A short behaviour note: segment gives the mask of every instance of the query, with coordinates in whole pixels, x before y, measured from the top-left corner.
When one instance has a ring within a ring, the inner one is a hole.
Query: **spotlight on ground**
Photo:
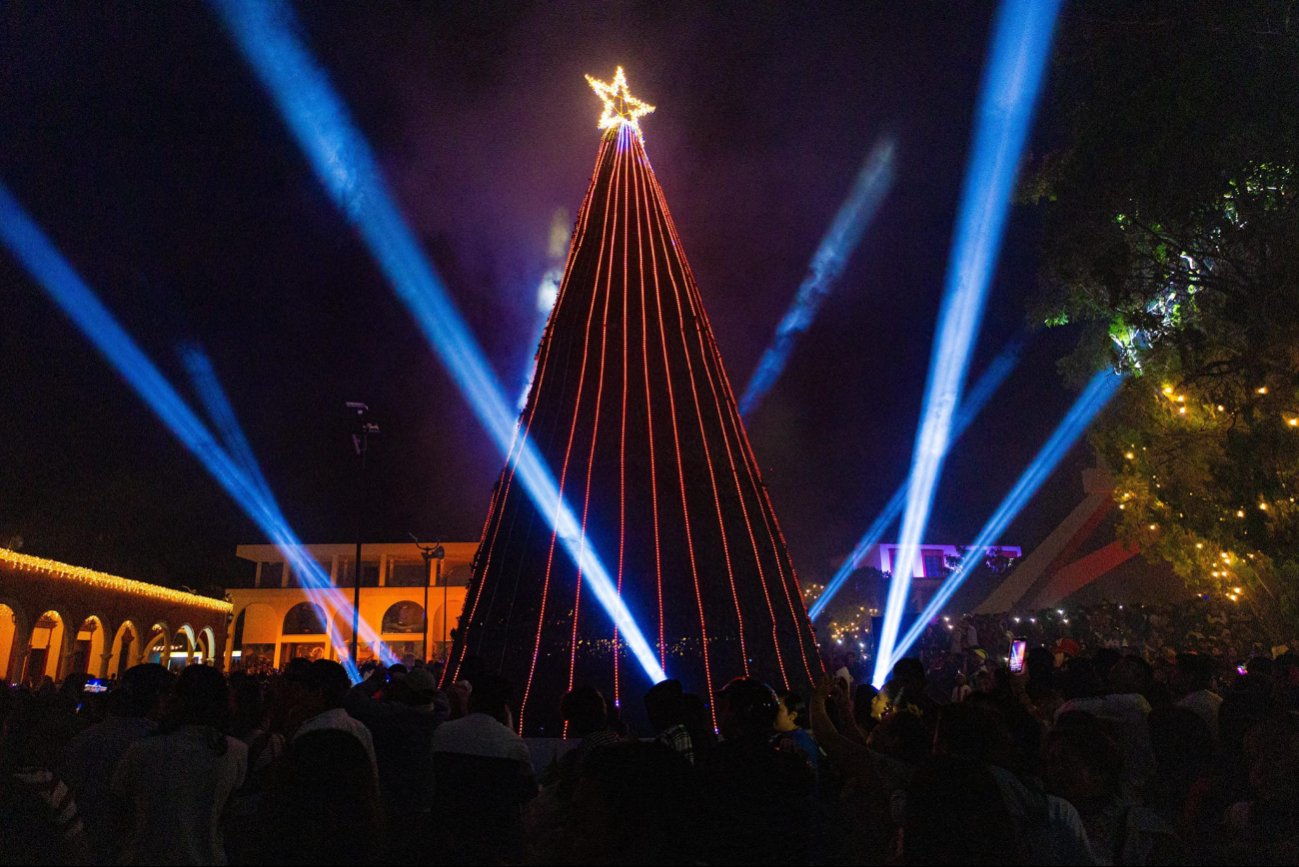
[[[975,539],[965,557],[955,570],[949,574],[935,595],[896,646],[896,651],[886,659],[888,669],[901,658],[969,575],[984,560],[984,551],[992,546],[1049,476],[1063,457],[1077,441],[1117,391],[1123,380],[1122,375],[1106,370],[1095,374],[1066,416],[1001,503]]]
[[[779,324],[770,346],[765,350],[739,404],[740,414],[746,417],[755,409],[780,376],[799,337],[811,326],[821,304],[831,291],[893,182],[896,144],[892,137],[885,136],[873,147],[859,173],[848,197],[841,206],[829,230],[822,240],[794,300]]]
[[[1060,0],[1003,0],[997,16],[976,114],[973,140],[948,264],[945,290],[935,335],[921,421],[915,445],[893,577],[890,586],[873,680],[881,683],[885,680],[906,601],[918,546],[926,528],[937,483],[949,445],[953,418],[976,339],[1006,219],[1019,158],[1026,138],[1047,57]]]
[[[905,500],[907,488],[905,480],[896,490],[884,508],[870,525],[850,555],[809,610],[809,617],[814,620],[820,615],[851,575],[860,567],[862,559],[880,540],[901,513]],[[1011,340],[988,366],[965,398],[954,425],[953,442],[961,436],[1017,365],[1023,345],[1019,340]]]
[[[283,553],[313,602],[328,601],[330,608],[351,614],[352,609],[314,560],[304,554],[300,542],[284,520],[275,503],[221,445],[87,285],[4,186],[0,184],[0,238],[29,273],[190,452],[196,456],[210,474]],[[335,637],[336,647],[354,679],[358,679],[357,668]],[[363,621],[362,639],[378,646],[379,636]],[[223,393],[219,399],[228,406]]]
[[[619,595],[615,585],[568,506],[561,499],[553,476],[529,441],[516,442],[517,414],[503,396],[497,377],[400,212],[365,138],[360,134],[323,70],[297,36],[298,25],[289,6],[282,0],[210,0],[339,209],[356,229],[481,423],[508,461],[517,455],[516,471],[541,515],[546,516],[590,587],[653,683],[667,678],[657,657]]]

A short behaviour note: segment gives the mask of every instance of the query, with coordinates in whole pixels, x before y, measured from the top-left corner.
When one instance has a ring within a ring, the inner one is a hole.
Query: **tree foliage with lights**
[[[1062,26],[1047,127],[1056,144],[1035,158],[1022,193],[1045,212],[1043,284],[1033,316],[1049,325],[1074,325],[1082,332],[1078,349],[1062,366],[1075,377],[1106,363],[1135,374],[1092,433],[1093,446],[1115,472],[1121,537],[1139,544],[1147,557],[1166,561],[1199,592],[1221,595],[1250,607],[1276,639],[1293,638],[1299,618],[1299,324],[1299,103],[1299,24],[1290,20],[1290,5],[1241,0],[1227,4],[1089,4],[1078,7]]]

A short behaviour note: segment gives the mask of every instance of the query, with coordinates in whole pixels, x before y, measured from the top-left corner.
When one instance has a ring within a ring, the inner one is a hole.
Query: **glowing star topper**
[[[586,79],[602,101],[604,109],[599,122],[599,129],[613,129],[625,124],[641,137],[639,118],[654,111],[655,107],[631,95],[627,83],[623,68],[618,66],[612,83],[606,83],[586,74]]]

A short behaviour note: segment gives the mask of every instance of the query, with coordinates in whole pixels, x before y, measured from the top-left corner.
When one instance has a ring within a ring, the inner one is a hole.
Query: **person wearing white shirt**
[[[500,676],[488,675],[476,679],[469,697],[468,716],[441,724],[433,735],[434,798],[431,813],[436,838],[447,841],[446,863],[517,863],[523,859],[522,806],[537,796],[538,786],[528,745],[513,731],[509,684]]]
[[[294,734],[294,739],[310,731],[329,730],[339,730],[351,734],[358,739],[369,757],[372,768],[378,772],[372,735],[368,727],[348,714],[342,707],[347,693],[352,685],[346,670],[337,662],[322,659],[314,661],[306,671],[303,683],[306,693],[301,711],[306,717]]]
[[[154,735],[137,740],[127,750],[112,779],[111,792],[130,808],[131,819],[120,864],[224,865],[227,860],[218,828],[229,796],[243,783],[247,762],[247,746],[223,733],[229,717],[229,700],[224,676],[214,668],[194,664],[183,671],[174,688],[173,704]]]
[[[1219,710],[1224,700],[1211,690],[1213,671],[1211,659],[1196,654],[1177,654],[1175,667],[1170,678],[1170,689],[1178,696],[1177,705],[1193,711],[1205,721],[1216,742],[1219,735]]]

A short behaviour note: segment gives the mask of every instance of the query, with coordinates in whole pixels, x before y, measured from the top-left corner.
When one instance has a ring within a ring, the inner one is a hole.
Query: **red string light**
[[[562,506],[571,452],[579,418],[590,346],[590,330],[593,319],[597,294],[593,292],[588,310],[575,406],[558,483],[557,513],[553,525],[547,558],[535,642],[522,701],[520,702],[518,726],[523,731],[524,714],[531,691],[545,623],[545,616],[557,537],[558,511]],[[607,237],[609,206],[616,183],[616,177],[606,194],[595,279],[597,284],[603,263]],[[615,158],[613,165],[615,176],[620,165]]]

